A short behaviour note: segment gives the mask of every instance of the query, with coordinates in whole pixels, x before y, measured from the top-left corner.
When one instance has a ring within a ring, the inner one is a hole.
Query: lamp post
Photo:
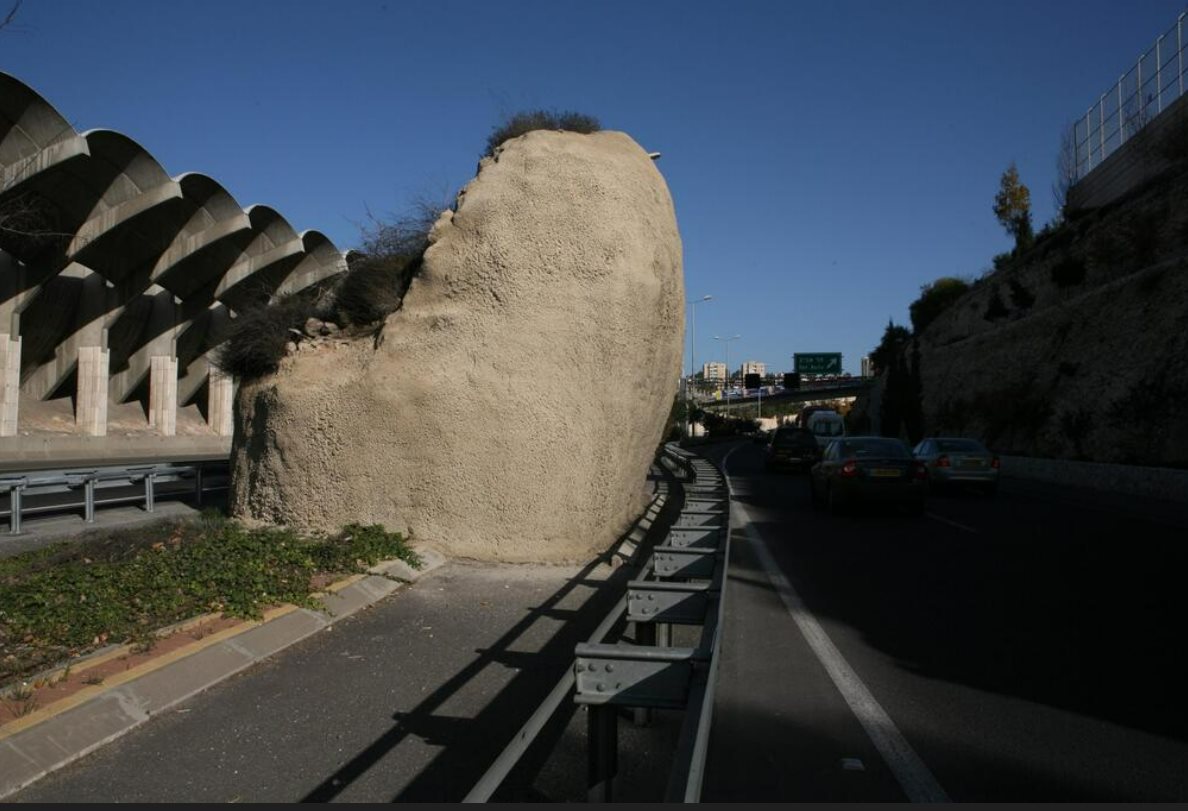
[[[727,415],[729,415],[730,405],[730,375],[729,352],[729,342],[737,339],[742,336],[737,334],[725,338],[718,336],[714,336],[715,340],[721,341],[725,344],[726,370],[726,409]]]
[[[690,372],[688,382],[686,386],[686,436],[692,436],[692,421],[690,415],[690,404],[693,398],[689,391],[695,378],[695,322],[696,304],[712,300],[712,295],[706,295],[701,298],[687,301],[691,308],[690,355]]]

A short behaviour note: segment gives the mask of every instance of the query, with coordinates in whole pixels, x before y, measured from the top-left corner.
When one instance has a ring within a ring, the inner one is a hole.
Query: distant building
[[[766,376],[766,364],[758,361],[745,361],[740,368],[740,377],[744,377],[748,374],[757,374],[761,377]]]
[[[861,358],[861,376],[865,378],[873,376],[872,365],[871,360],[869,356],[865,356]]]
[[[711,382],[724,383],[727,378],[727,369],[725,363],[715,362],[703,363],[703,377],[706,382]]]

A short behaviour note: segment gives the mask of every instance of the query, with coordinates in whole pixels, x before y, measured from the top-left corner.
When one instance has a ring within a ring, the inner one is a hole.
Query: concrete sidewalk
[[[0,727],[0,798],[11,796],[56,770],[104,746],[156,716],[240,672],[396,593],[405,585],[419,582],[449,562],[433,548],[419,545],[416,549],[426,564],[417,571],[398,561],[376,567],[370,575],[353,577],[331,586],[321,600],[321,611],[285,606],[267,612],[262,622],[238,622],[122,672]],[[599,577],[605,579],[645,541],[664,508],[666,487],[657,488],[652,504],[627,535],[599,559],[606,573]],[[118,648],[71,664],[76,676],[84,674],[93,659],[108,659],[121,654]],[[586,574],[579,582],[591,583],[595,580]]]
[[[402,561],[391,561],[372,568],[372,574],[349,578],[331,586],[319,600],[323,608],[317,611],[285,605],[266,612],[263,621],[245,621],[150,660],[99,685],[94,685],[0,727],[0,799],[7,796],[130,731],[157,714],[396,592],[403,585],[427,576],[447,561],[443,555],[424,545],[416,549],[425,564],[417,571]],[[130,646],[120,646],[72,664],[75,674],[84,673],[89,665],[126,653]]]

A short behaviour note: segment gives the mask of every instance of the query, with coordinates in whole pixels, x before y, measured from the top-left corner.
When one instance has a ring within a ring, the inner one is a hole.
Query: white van
[[[844,419],[838,412],[830,410],[816,411],[809,415],[806,426],[809,431],[814,435],[819,446],[823,448],[832,440],[845,435]]]

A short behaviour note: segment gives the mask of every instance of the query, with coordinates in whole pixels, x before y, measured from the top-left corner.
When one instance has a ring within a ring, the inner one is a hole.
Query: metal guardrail
[[[95,523],[95,506],[119,503],[143,502],[146,512],[154,512],[157,498],[194,496],[196,503],[201,504],[202,493],[226,488],[226,484],[218,484],[219,477],[225,475],[226,463],[209,463],[197,462],[189,464],[164,464],[100,467],[76,470],[13,472],[0,474],[0,496],[7,496],[7,506],[0,502],[0,516],[8,516],[8,535],[20,534],[23,516],[32,513],[70,513],[82,509],[85,523]],[[181,481],[193,478],[193,488],[158,490],[158,485]],[[127,493],[127,488],[143,483],[143,491],[138,494]],[[212,486],[211,473],[216,478]]]
[[[587,707],[588,784],[587,799],[594,802],[612,801],[617,762],[617,727],[620,708],[633,708],[635,723],[646,724],[653,709],[679,709],[685,712],[666,791],[666,801],[696,802],[700,797],[718,668],[719,634],[724,609],[723,590],[729,552],[729,496],[723,476],[711,463],[668,444],[662,461],[679,465],[691,481],[684,486],[685,505],[662,542],[653,547],[641,578],[628,582],[627,593],[586,642],[575,646],[575,662],[466,797],[463,802],[487,802],[567,697]],[[673,625],[702,626],[696,647],[672,647],[670,630]],[[624,620],[635,625],[635,644],[603,643],[610,630]]]

